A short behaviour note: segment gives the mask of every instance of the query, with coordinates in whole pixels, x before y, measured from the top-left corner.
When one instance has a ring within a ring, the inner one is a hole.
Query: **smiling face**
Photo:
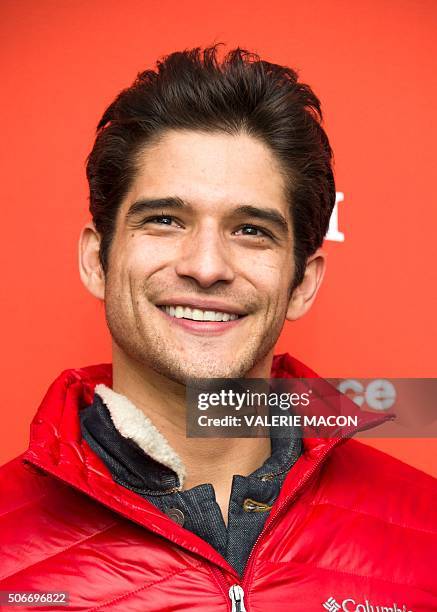
[[[292,223],[285,193],[285,183],[276,160],[266,145],[246,134],[233,135],[187,131],[168,131],[154,144],[145,148],[139,159],[139,170],[133,185],[119,208],[104,286],[106,316],[116,352],[177,382],[185,383],[188,377],[235,377],[268,375],[273,349],[284,323],[289,305],[289,292],[294,273]]]

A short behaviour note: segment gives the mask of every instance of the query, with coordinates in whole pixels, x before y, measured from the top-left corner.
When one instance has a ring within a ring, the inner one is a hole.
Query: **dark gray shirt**
[[[286,437],[271,437],[271,455],[262,466],[247,476],[233,475],[228,515],[228,523],[226,527],[212,484],[207,483],[179,492],[179,478],[174,471],[151,458],[132,440],[121,435],[113,424],[109,411],[98,394],[95,393],[93,404],[80,411],[81,430],[83,437],[107,466],[116,482],[140,495],[185,528],[202,538],[217,550],[241,576],[251,550],[263,527],[272,506],[290,469],[303,451],[298,429],[287,428]]]

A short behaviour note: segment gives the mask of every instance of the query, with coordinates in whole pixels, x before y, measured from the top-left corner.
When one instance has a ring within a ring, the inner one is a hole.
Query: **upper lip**
[[[173,298],[162,300],[154,304],[157,306],[179,306],[188,307],[194,309],[206,310],[240,315],[242,316],[248,313],[239,306],[227,304],[218,300],[213,300],[202,298],[196,298],[195,300],[192,298],[175,297]]]

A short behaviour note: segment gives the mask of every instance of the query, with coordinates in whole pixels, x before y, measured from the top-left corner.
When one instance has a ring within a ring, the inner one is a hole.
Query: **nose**
[[[208,224],[203,227],[198,229],[195,233],[185,238],[182,244],[176,266],[176,272],[179,276],[188,277],[195,280],[200,287],[207,288],[220,281],[230,283],[234,279],[235,275],[231,262],[229,250],[224,242],[222,237],[217,229]]]

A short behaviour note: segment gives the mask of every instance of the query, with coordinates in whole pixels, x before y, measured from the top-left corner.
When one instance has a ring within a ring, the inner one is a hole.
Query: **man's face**
[[[114,342],[130,358],[180,383],[185,383],[188,377],[243,377],[269,357],[284,324],[294,270],[293,257],[292,225],[285,193],[285,184],[277,162],[268,148],[259,141],[247,135],[209,134],[191,131],[169,131],[156,143],[145,148],[140,158],[139,170],[132,188],[122,203],[117,216],[116,229],[110,252],[105,288],[106,317]]]

